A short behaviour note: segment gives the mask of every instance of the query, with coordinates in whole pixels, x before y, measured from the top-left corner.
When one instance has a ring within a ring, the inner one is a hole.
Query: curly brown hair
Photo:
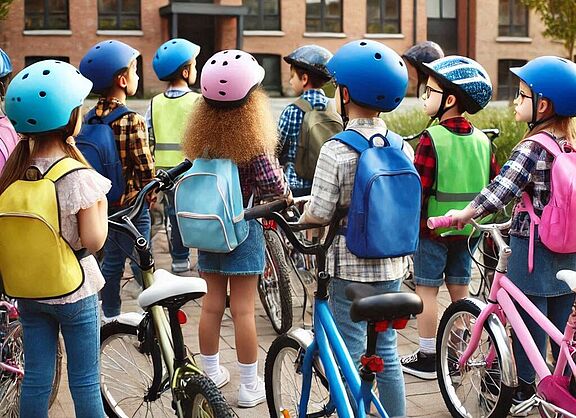
[[[182,146],[184,154],[191,160],[202,157],[230,159],[238,164],[247,163],[257,156],[263,154],[274,155],[278,142],[277,130],[272,116],[270,103],[267,94],[260,88],[253,91],[244,103],[240,106],[232,108],[217,108],[208,104],[203,97],[199,99],[189,120],[187,131]]]

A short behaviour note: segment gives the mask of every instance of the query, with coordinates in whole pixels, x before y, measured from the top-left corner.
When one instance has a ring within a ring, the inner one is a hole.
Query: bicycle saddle
[[[163,269],[159,269],[154,272],[154,281],[152,285],[141,293],[138,298],[138,304],[142,309],[146,309],[151,306],[156,305],[167,307],[171,307],[175,306],[179,308],[187,302],[191,300],[199,298],[205,295],[207,291],[207,286],[204,279],[196,277],[183,277],[172,274]]]
[[[378,321],[398,319],[421,313],[423,309],[423,305],[420,297],[415,294],[402,292],[378,293],[378,291],[371,286],[360,283],[355,283],[347,286],[345,290],[346,297],[353,302],[350,311],[350,317],[354,322],[369,321]]]

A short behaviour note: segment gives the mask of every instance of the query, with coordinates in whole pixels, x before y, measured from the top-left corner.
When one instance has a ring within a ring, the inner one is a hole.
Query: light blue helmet
[[[1,48],[0,50],[0,78],[3,78],[10,74],[13,70],[10,58],[9,57]]]
[[[350,42],[340,48],[326,66],[328,70],[338,85],[347,87],[352,101],[358,105],[370,108],[378,111],[387,112],[394,110],[404,98],[408,82],[408,74],[404,61],[396,52],[383,44],[372,40],[359,40]]]
[[[168,41],[161,45],[157,50],[153,60],[153,68],[158,78],[162,81],[168,81],[174,77],[179,69],[184,65],[190,63],[200,53],[200,46],[197,45],[185,39],[177,38]]]
[[[79,68],[82,74],[87,78],[93,82],[93,92],[99,94],[103,93],[112,86],[115,77],[129,66],[132,61],[140,55],[139,51],[124,43],[116,40],[107,40],[94,45],[81,60]]]
[[[422,63],[422,71],[436,80],[440,86],[449,90],[456,95],[459,101],[460,110],[473,114],[484,108],[490,101],[492,94],[492,86],[490,78],[485,69],[478,63],[472,59],[467,57],[453,55],[438,59],[430,63]]]
[[[72,111],[83,104],[84,100],[92,88],[92,82],[83,76],[73,65],[57,60],[45,60],[33,64],[25,68],[14,77],[8,88],[5,100],[6,113],[17,132],[27,134],[50,132],[66,126],[69,122]]]
[[[576,116],[576,64],[569,60],[554,56],[542,56],[530,61],[522,67],[509,68],[515,74],[530,87],[534,95],[543,98],[550,100],[553,104],[554,110],[557,115],[567,117]]]

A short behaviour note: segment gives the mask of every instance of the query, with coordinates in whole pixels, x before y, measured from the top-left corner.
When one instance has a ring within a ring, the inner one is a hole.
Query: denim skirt
[[[198,251],[198,271],[208,273],[216,273],[224,275],[259,275],[263,273],[265,264],[265,245],[262,225],[256,220],[248,220],[249,230],[249,234],[245,241],[229,253],[214,253],[202,251]]]
[[[554,253],[548,249],[537,239],[534,244],[534,267],[531,274],[528,270],[528,261],[529,239],[511,236],[510,245],[512,252],[511,256],[509,260],[507,277],[521,290],[527,295],[546,297],[565,295],[572,292],[565,283],[555,278],[556,274],[559,270],[566,269],[576,270],[576,253],[566,254]]]

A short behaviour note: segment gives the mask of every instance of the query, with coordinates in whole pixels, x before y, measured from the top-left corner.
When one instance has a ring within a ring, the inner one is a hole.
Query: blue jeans
[[[177,221],[174,200],[174,189],[163,192],[166,198],[166,202],[164,206],[164,215],[168,217],[170,221],[171,229],[170,237],[169,238],[171,243],[170,248],[171,257],[173,262],[180,262],[188,260],[190,252],[189,248],[188,248],[183,245]]]
[[[132,238],[125,234],[113,230],[109,230],[108,237],[104,247],[104,256],[101,266],[102,273],[106,282],[100,293],[102,301],[102,308],[103,312],[106,317],[112,317],[121,314],[120,282],[123,275],[127,254],[133,254],[134,244]],[[151,220],[148,207],[146,206],[139,217],[133,222],[136,227],[149,242],[150,240]],[[132,262],[132,269],[135,273],[135,279],[142,285],[142,279],[140,269]]]
[[[25,372],[20,401],[20,418],[48,418],[48,405],[54,374],[59,330],[62,333],[66,347],[69,387],[73,398],[76,417],[99,418],[104,417],[100,388],[99,352],[100,338],[99,330],[100,326],[97,295],[92,295],[74,303],[58,305],[50,305],[28,300],[18,300],[20,318],[23,328],[23,336],[25,363]]]
[[[402,417],[406,415],[404,379],[399,360],[397,349],[397,335],[393,328],[385,332],[379,333],[377,342],[376,353],[384,360],[384,371],[377,374],[377,379],[379,398],[386,411],[390,417]],[[345,297],[345,289],[352,281],[335,278],[330,283],[330,305],[336,325],[353,359],[359,367],[360,363],[360,357],[366,352],[367,336],[367,326],[365,322],[354,323],[350,318],[349,312],[352,302]],[[403,280],[398,280],[369,283],[380,292],[398,292]]]

